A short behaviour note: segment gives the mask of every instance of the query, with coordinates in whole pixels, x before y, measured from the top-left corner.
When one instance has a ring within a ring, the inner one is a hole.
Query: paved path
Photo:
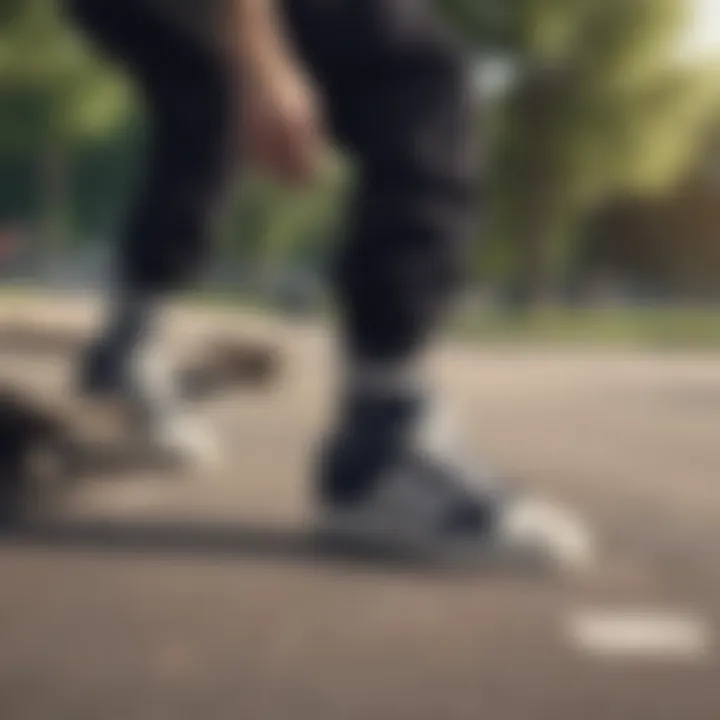
[[[42,531],[0,545],[0,716],[5,720],[216,720],[322,720],[355,718],[385,720],[580,720],[714,720],[720,717],[720,488],[720,356],[448,347],[438,360],[438,376],[466,427],[468,439],[528,483],[580,507],[598,530],[604,553],[590,577],[562,582],[539,578],[444,574],[359,559],[322,555],[308,540],[310,452],[327,416],[332,376],[327,338],[314,327],[288,327],[226,315],[211,322],[277,340],[287,350],[289,368],[273,391],[235,396],[212,408],[213,419],[230,444],[229,468],[213,477],[176,479],[139,473],[103,478],[86,484]],[[66,368],[56,360],[3,353],[0,375],[17,383],[58,387]],[[56,305],[52,321],[88,322],[86,310]],[[179,337],[210,325],[207,317],[178,317]],[[36,323],[48,315],[46,304],[33,309]],[[661,612],[662,627],[642,627]],[[608,616],[614,627],[594,627]]]

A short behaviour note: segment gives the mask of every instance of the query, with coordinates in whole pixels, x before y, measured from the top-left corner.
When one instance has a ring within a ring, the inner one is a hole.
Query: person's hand
[[[322,160],[325,147],[319,101],[311,82],[291,60],[283,57],[266,58],[247,63],[243,70],[240,101],[242,122],[241,148],[245,158],[260,169],[283,182],[294,185],[306,184],[314,178]]]

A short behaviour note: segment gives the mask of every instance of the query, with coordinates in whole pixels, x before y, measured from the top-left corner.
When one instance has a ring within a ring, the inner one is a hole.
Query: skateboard
[[[42,405],[15,391],[5,389],[0,392],[0,528],[11,526],[37,511],[42,504],[52,503],[57,494],[73,476],[73,453],[72,436],[59,415],[47,411]]]
[[[255,344],[240,340],[217,339],[209,341],[202,353],[183,368],[180,375],[180,385],[183,396],[190,401],[200,401],[233,389],[243,387],[265,387],[278,378],[282,370],[282,361],[278,349],[267,345]]]
[[[64,495],[85,480],[136,471],[147,472],[172,472],[177,469],[169,459],[151,450],[133,431],[133,418],[127,405],[118,398],[87,399],[71,392],[45,393],[9,385],[0,389],[0,528],[11,527],[42,514],[57,504]],[[264,388],[280,375],[280,355],[275,348],[236,340],[218,339],[206,344],[202,352],[181,367],[179,380],[183,401],[193,404],[212,401],[236,390],[249,387]],[[64,351],[76,345],[69,338],[44,338],[44,350],[61,346]]]
[[[190,359],[181,370],[180,383],[184,393],[193,400],[236,386],[264,385],[278,376],[281,364],[280,354],[277,349],[266,343],[239,338],[211,337],[203,340],[203,348]],[[75,330],[50,327],[34,327],[25,323],[0,325],[0,349],[22,354],[72,356],[78,354],[87,342],[84,334]]]

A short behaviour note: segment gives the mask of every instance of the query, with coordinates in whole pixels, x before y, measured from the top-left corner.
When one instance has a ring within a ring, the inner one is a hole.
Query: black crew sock
[[[385,475],[404,463],[414,442],[414,435],[427,416],[429,407],[429,396],[419,364],[413,361],[389,362],[354,361],[347,363],[343,385],[337,429],[330,441],[323,462],[321,484],[321,492],[325,500],[333,504],[351,504],[362,500],[372,494]]]
[[[136,293],[122,293],[111,300],[109,315],[97,339],[89,349],[84,359],[81,371],[80,384],[83,391],[93,394],[120,391],[128,380],[129,362],[141,345],[148,340],[153,330],[158,301],[150,296]]]
[[[147,339],[152,331],[158,303],[158,299],[146,294],[125,292],[116,300],[111,312],[111,316],[104,337],[104,341],[110,352],[120,358],[125,358],[131,355],[135,349]]]

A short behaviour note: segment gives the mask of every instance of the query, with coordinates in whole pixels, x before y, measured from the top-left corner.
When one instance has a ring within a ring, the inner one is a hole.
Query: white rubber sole
[[[515,516],[506,518],[492,538],[445,538],[402,522],[394,523],[379,519],[377,514],[367,510],[354,512],[323,511],[319,523],[319,533],[328,541],[347,545],[358,550],[404,557],[425,562],[456,566],[484,567],[502,570],[561,573],[583,573],[594,565],[595,551],[590,532],[579,520],[560,524],[560,515],[545,512],[551,505],[542,503],[542,516],[538,511],[538,519],[545,523],[545,530],[541,533],[531,523],[529,506]]]
[[[222,456],[220,444],[207,424],[190,415],[182,415],[170,423],[151,426],[138,422],[137,413],[132,401],[115,395],[85,397],[81,400],[95,428],[88,427],[89,432],[102,426],[104,435],[127,442],[140,454],[175,469],[200,472],[214,470],[221,466]]]

